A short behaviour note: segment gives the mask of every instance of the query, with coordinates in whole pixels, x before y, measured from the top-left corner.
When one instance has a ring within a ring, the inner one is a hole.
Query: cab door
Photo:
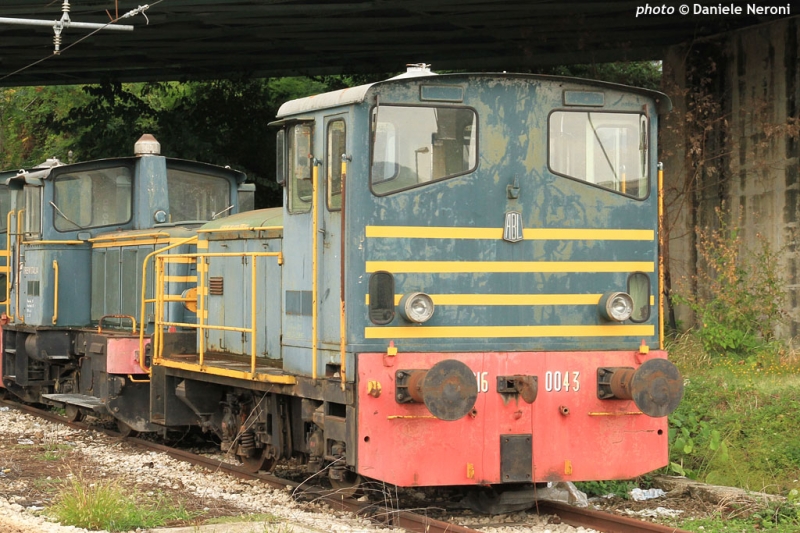
[[[332,376],[338,371],[341,333],[342,302],[343,298],[342,261],[344,192],[348,154],[347,150],[348,116],[347,112],[324,117],[321,145],[324,151],[318,175],[317,198],[318,214],[320,222],[316,237],[319,250],[317,272],[318,287],[317,302],[318,313],[317,342],[318,357],[323,360],[326,375]]]

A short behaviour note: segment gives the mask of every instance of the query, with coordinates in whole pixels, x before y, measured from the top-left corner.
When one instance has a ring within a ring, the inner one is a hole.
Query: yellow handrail
[[[658,227],[659,235],[658,242],[659,246],[658,249],[659,301],[659,349],[664,350],[664,278],[664,234],[663,211],[663,163],[658,163]]]
[[[206,252],[162,255],[157,257],[155,267],[157,280],[155,291],[155,328],[151,347],[154,363],[163,364],[163,333],[165,328],[176,327],[198,330],[198,359],[197,366],[204,371],[209,371],[205,367],[205,332],[210,330],[239,332],[249,334],[251,346],[250,372],[247,376],[251,379],[258,379],[256,374],[257,364],[257,295],[258,288],[257,257],[276,257],[279,265],[283,264],[283,252]],[[210,257],[249,257],[251,261],[251,322],[249,327],[224,326],[207,324],[205,306],[207,265],[205,259]],[[197,259],[198,287],[197,323],[174,322],[164,320],[164,304],[171,301],[179,301],[184,300],[165,293],[166,284],[164,274],[166,268],[165,263],[180,262],[187,258]]]
[[[17,229],[17,237],[16,241],[17,253],[17,258],[19,258],[21,249],[21,245],[23,238],[21,225],[23,218],[23,213],[25,212],[25,208],[17,210],[17,219],[16,223]],[[24,323],[24,313],[21,313],[19,305],[20,299],[20,285],[21,281],[19,278],[19,269],[15,266],[15,271],[16,273],[15,278],[17,281],[15,294],[16,300],[15,308],[17,317],[19,318],[20,323]]]
[[[311,343],[312,359],[312,378],[317,380],[317,367],[318,347],[317,343],[318,327],[318,308],[317,304],[318,300],[318,245],[317,241],[319,233],[318,228],[318,203],[317,199],[318,183],[318,165],[313,163],[312,178],[312,237],[311,241],[312,249],[312,335]]]
[[[58,316],[58,308],[59,286],[59,269],[57,260],[53,260],[52,264],[54,271],[54,308],[52,320],[52,324],[57,324]]]
[[[155,299],[149,300],[146,298],[147,276],[147,265],[149,260],[154,256],[182,245],[188,244],[197,240],[196,235],[175,243],[153,251],[146,256],[142,264],[142,282],[140,322],[141,326],[139,340],[139,363],[142,369],[146,370],[149,375],[152,371],[145,364],[144,336],[146,320],[146,303],[155,303]]]
[[[11,222],[12,216],[15,216],[15,212],[11,209],[7,215],[7,236],[6,261],[9,270],[6,279],[6,298],[5,303],[7,320],[14,321],[14,316],[10,312],[10,304],[11,306],[10,297],[11,289],[13,284],[12,277],[16,269],[12,268],[11,261]]]

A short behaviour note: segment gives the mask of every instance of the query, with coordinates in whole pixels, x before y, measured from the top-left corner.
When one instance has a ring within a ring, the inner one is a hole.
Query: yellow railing
[[[10,308],[11,304],[10,297],[13,280],[12,276],[14,275],[15,271],[11,266],[11,221],[13,216],[17,214],[12,210],[10,210],[7,215],[7,237],[6,258],[6,262],[8,269],[8,273],[6,279],[6,295],[5,306],[6,310],[5,313],[8,320],[14,322],[14,317],[10,312]]]
[[[144,347],[145,343],[144,338],[147,321],[146,320],[146,305],[149,303],[156,303],[156,298],[148,299],[146,295],[148,263],[153,257],[180,246],[193,243],[197,241],[197,235],[191,237],[156,250],[147,255],[142,264],[142,277],[140,321],[139,350],[139,363],[142,369],[145,369],[150,374],[151,372],[150,367],[146,365]]]
[[[258,288],[257,259],[263,257],[276,257],[279,265],[283,265],[283,256],[281,252],[204,252],[200,253],[166,254],[160,253],[155,256],[155,297],[151,300],[143,299],[143,304],[154,302],[154,332],[151,342],[151,351],[154,365],[158,365],[244,379],[286,384],[296,383],[294,376],[257,373],[258,353],[257,294]],[[207,323],[206,301],[208,294],[207,284],[208,266],[207,259],[214,257],[231,257],[248,258],[251,267],[250,324],[238,326],[213,325]],[[249,372],[206,365],[206,332],[210,330],[240,332],[248,335],[251,344],[250,365]],[[197,262],[197,323],[191,323],[165,320],[165,308],[169,302],[189,302],[195,299],[167,293],[167,289],[170,279],[166,274],[169,263]],[[164,334],[170,328],[193,329],[197,331],[198,344],[197,363],[190,363],[164,358]],[[143,365],[143,350],[139,354]]]

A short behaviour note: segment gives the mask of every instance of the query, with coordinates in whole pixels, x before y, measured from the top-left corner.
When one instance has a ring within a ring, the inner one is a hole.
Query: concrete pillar
[[[798,148],[800,144],[800,79],[798,18],[778,21],[670,48],[665,55],[663,87],[672,99],[675,109],[663,122],[661,144],[665,170],[665,194],[669,236],[668,265],[673,290],[678,290],[681,280],[688,280],[683,289],[692,286],[691,278],[697,272],[698,259],[695,227],[715,226],[714,209],[723,203],[734,212],[741,208],[744,245],[755,248],[761,239],[767,239],[775,251],[781,251],[788,298],[786,308],[789,319],[779,332],[784,337],[797,336],[800,325],[799,278],[800,255],[796,245],[800,207],[800,178],[798,174]],[[677,308],[674,314],[684,329],[692,325],[693,318],[687,309]]]

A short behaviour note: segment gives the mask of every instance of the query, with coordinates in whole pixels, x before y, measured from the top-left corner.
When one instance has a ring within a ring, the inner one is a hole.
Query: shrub
[[[740,231],[742,217],[738,216],[736,224],[729,223],[730,215],[723,207],[715,209],[719,229],[697,228],[698,270],[693,280],[694,292],[683,282],[683,291],[673,298],[674,303],[688,305],[695,314],[698,325],[697,333],[707,354],[713,356],[732,355],[742,359],[754,356],[767,344],[774,340],[775,329],[784,319],[784,303],[786,298],[779,260],[780,253],[773,251],[769,242],[761,236],[757,236],[757,245],[750,248],[745,247]]]

